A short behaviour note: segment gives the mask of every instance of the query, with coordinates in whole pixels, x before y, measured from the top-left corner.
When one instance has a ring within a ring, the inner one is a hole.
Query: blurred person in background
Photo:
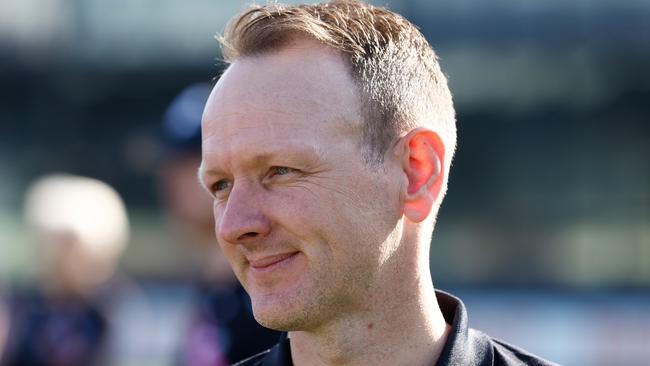
[[[451,95],[434,51],[415,26],[397,14],[356,1],[336,1],[313,5],[285,6],[274,4],[253,7],[231,21],[221,42],[229,65],[209,96],[203,119],[203,156],[199,176],[214,199],[213,208],[217,240],[252,300],[255,318],[267,327],[288,332],[277,346],[243,361],[242,365],[286,366],[307,365],[551,365],[548,361],[468,327],[466,308],[458,298],[434,289],[429,263],[432,232],[447,186],[447,179],[456,143],[455,114]]]
[[[39,178],[28,189],[24,203],[25,219],[30,231],[35,236],[40,263],[40,281],[37,288],[13,292],[9,300],[9,329],[2,364],[19,366],[34,365],[88,365],[101,363],[110,332],[109,306],[114,299],[116,285],[116,267],[129,239],[129,225],[125,206],[116,191],[108,185],[95,179],[73,175],[55,174]]]
[[[181,364],[194,366],[209,365],[227,365],[248,355],[262,351],[278,341],[279,333],[262,327],[254,320],[249,299],[234,275],[231,268],[215,240],[211,209],[212,199],[199,185],[196,174],[201,160],[201,120],[203,109],[211,88],[209,84],[198,83],[189,86],[179,93],[171,103],[163,116],[163,138],[165,149],[160,168],[160,194],[169,219],[178,235],[177,241],[192,253],[197,265],[194,282],[196,293],[181,351]]]
[[[6,344],[8,329],[9,325],[8,322],[9,318],[4,298],[1,296],[4,296],[4,293],[0,292],[0,361],[4,353],[4,349]]]

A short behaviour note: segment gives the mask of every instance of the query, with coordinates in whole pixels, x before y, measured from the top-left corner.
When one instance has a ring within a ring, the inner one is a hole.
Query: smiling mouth
[[[265,271],[270,270],[292,259],[292,258],[299,253],[297,251],[295,252],[286,253],[265,257],[257,260],[253,260],[249,261],[251,268],[256,271]]]

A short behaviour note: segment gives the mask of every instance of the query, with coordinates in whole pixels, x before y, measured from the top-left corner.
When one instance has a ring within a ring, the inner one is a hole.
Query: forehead
[[[358,135],[361,124],[360,111],[356,87],[352,81],[348,67],[340,54],[314,42],[302,41],[288,46],[277,52],[239,59],[232,64],[221,78],[210,95],[204,112],[202,130],[204,159],[207,154],[225,153],[229,149],[242,148],[267,150],[294,144],[311,145],[330,139],[339,139]]]

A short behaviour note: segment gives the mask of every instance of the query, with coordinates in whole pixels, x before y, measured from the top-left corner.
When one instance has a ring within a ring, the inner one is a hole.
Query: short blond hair
[[[449,167],[456,143],[455,113],[446,77],[442,72],[436,54],[419,30],[405,18],[384,8],[372,6],[359,1],[340,0],[312,5],[287,6],[276,4],[252,7],[233,19],[228,25],[223,36],[219,37],[225,61],[230,64],[239,58],[263,54],[279,50],[301,36],[316,40],[342,53],[349,64],[352,78],[357,86],[362,104],[363,122],[362,135],[366,162],[382,162],[384,154],[394,140],[403,133],[419,126],[430,127],[441,135],[446,147],[445,167]]]

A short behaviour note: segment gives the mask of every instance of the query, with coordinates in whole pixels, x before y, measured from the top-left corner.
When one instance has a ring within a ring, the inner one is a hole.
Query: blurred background
[[[432,246],[431,264],[436,287],[458,294],[468,305],[471,325],[558,362],[573,365],[643,365],[650,357],[650,2],[639,0],[531,0],[526,2],[459,0],[372,1],[401,13],[421,28],[439,55],[454,94],[458,117],[459,147]],[[110,364],[177,365],[172,344],[179,341],[178,326],[185,315],[198,265],[196,256],[172,231],[160,163],[170,154],[162,126],[170,104],[190,83],[214,83],[222,70],[215,33],[222,31],[226,21],[246,5],[245,1],[169,0],[0,0],[0,298],[39,280],[39,247],[23,219],[23,201],[31,181],[44,174],[62,172],[95,178],[111,185],[125,202],[130,224],[130,239],[118,267],[136,291],[120,309],[124,336],[113,351],[124,353]],[[129,325],[143,329],[138,332],[155,339],[146,344],[127,330]],[[3,306],[0,300],[0,344],[3,337]]]

